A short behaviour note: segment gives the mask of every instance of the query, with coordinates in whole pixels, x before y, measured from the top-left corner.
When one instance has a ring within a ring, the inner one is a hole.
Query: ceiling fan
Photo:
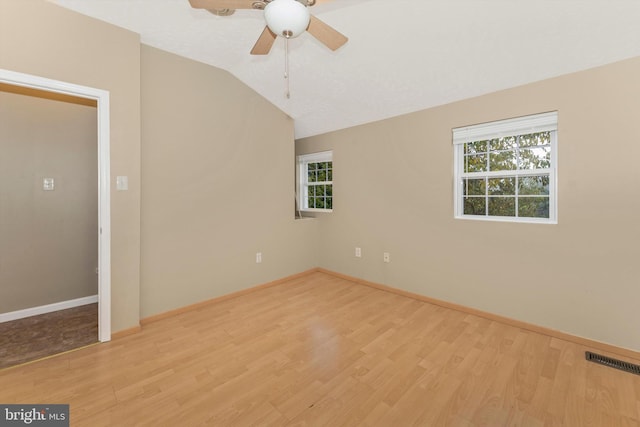
[[[192,8],[205,9],[216,15],[225,16],[233,14],[236,9],[247,9],[264,10],[267,24],[250,52],[253,55],[265,55],[269,53],[277,36],[281,36],[288,39],[297,36],[306,30],[313,36],[330,49],[335,50],[341,47],[348,41],[347,37],[319,19],[309,14],[308,8],[320,2],[329,0],[189,0]]]

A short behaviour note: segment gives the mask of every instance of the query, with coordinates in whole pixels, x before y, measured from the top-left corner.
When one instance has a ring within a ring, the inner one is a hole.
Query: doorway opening
[[[85,100],[96,107],[97,123],[98,205],[98,227],[97,231],[98,251],[97,263],[98,289],[97,298],[98,310],[98,341],[105,342],[111,340],[111,292],[110,229],[110,170],[109,117],[109,91],[83,86],[8,70],[0,69],[0,84],[46,92],[56,96],[68,96]],[[43,185],[47,185],[46,179]]]

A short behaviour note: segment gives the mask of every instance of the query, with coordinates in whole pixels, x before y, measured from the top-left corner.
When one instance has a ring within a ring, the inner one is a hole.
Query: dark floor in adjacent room
[[[85,346],[98,341],[98,304],[94,303],[73,308],[11,321],[0,324],[0,369],[6,368]]]

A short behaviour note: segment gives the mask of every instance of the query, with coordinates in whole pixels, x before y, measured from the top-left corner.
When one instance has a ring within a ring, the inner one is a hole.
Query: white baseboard
[[[66,301],[59,302],[41,306],[24,309],[6,313],[0,313],[0,323],[11,321],[28,317],[71,308],[98,302],[98,295],[93,295],[89,296]]]

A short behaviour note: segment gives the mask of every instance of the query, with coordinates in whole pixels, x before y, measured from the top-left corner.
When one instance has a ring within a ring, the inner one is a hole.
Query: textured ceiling
[[[407,113],[640,55],[640,0],[337,0],[310,8],[313,14],[349,37],[349,43],[333,53],[307,33],[290,42],[290,100],[284,96],[284,41],[279,38],[268,56],[252,56],[248,54],[264,26],[263,11],[240,10],[230,17],[215,16],[203,10],[193,10],[187,0],[52,0],[59,5],[139,33],[145,44],[227,70],[294,119],[296,138],[311,136]]]

